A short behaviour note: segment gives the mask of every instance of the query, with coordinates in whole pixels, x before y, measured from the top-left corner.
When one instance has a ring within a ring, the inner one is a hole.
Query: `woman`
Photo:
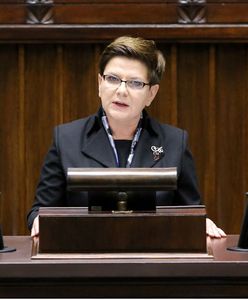
[[[34,204],[28,215],[28,224],[33,238],[39,235],[38,212],[40,206],[87,206],[88,192],[73,194],[66,191],[66,176],[67,168],[72,167],[102,168],[109,167],[177,167],[178,175],[177,190],[168,192],[156,192],[157,205],[200,205],[200,200],[193,160],[187,145],[188,136],[185,131],[165,124],[161,124],[149,117],[144,109],[152,103],[159,89],[159,84],[165,68],[165,61],[161,52],[157,50],[154,42],[140,38],[120,37],[106,47],[100,59],[98,80],[99,88],[99,96],[101,100],[101,107],[97,114],[56,127],[54,133],[54,141],[47,155],[41,174],[40,181],[38,185]],[[211,220],[207,219],[207,234],[212,237],[222,237],[226,234],[214,224]]]

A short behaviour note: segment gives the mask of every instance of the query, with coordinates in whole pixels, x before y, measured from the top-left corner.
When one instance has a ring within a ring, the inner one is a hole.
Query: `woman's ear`
[[[152,85],[149,90],[149,95],[147,101],[146,106],[150,106],[150,105],[154,99],[157,94],[157,93],[159,89],[159,84],[154,84],[156,85]]]

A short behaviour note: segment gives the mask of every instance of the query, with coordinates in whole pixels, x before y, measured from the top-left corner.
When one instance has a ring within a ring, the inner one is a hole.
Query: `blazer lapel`
[[[101,164],[106,167],[116,167],[116,162],[115,157],[104,128],[100,128],[96,133],[90,136],[85,144],[83,144],[82,151],[85,154],[89,157],[93,159]]]
[[[145,129],[144,128],[140,138],[140,139],[135,150],[133,161],[131,165],[131,167],[145,167],[147,168],[155,166],[161,159],[161,158],[165,155],[163,147],[163,152],[156,156],[154,155],[154,151],[151,150],[151,147],[154,146],[158,148],[162,147],[162,144],[160,139],[158,135],[152,135]]]

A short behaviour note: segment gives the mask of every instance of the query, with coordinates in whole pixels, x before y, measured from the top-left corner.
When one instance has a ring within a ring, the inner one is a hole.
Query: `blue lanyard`
[[[133,160],[134,155],[134,151],[139,139],[142,129],[141,124],[141,120],[143,116],[141,114],[141,118],[140,120],[137,128],[133,139],[131,145],[130,152],[128,156],[126,167],[126,168],[130,168],[131,164]],[[119,159],[117,151],[113,137],[111,131],[107,118],[108,117],[104,114],[102,117],[102,122],[106,132],[108,136],[109,141],[114,153],[116,160],[117,165],[119,168]]]

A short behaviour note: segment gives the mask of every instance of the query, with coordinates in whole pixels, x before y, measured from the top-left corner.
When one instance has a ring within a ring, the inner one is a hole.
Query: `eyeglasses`
[[[120,86],[123,81],[126,85],[128,87],[135,90],[139,90],[143,89],[144,86],[149,85],[151,84],[149,83],[145,83],[141,81],[137,80],[122,80],[118,77],[113,75],[103,75],[102,77],[106,82],[114,87],[116,87]]]

